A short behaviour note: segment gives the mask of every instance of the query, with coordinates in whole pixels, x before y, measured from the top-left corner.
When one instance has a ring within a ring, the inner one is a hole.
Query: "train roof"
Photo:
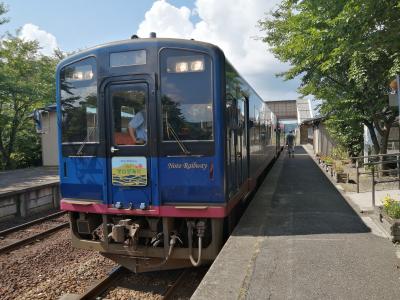
[[[164,38],[135,38],[123,40],[102,44],[77,52],[66,58],[61,61],[58,66],[67,64],[71,62],[75,61],[92,54],[100,53],[104,51],[126,51],[135,49],[137,45],[137,49],[150,48],[161,48],[165,47],[182,48],[187,48],[207,52],[218,52],[223,54],[223,51],[217,46],[213,44],[205,42],[188,39]]]

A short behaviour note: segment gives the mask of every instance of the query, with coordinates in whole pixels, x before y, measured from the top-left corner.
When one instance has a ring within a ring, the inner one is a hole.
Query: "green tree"
[[[0,2],[0,25],[1,25],[8,22],[9,21],[8,18],[2,17],[1,16],[5,14],[8,10],[4,3]]]
[[[267,33],[263,41],[269,44],[273,53],[281,60],[290,64],[290,69],[281,75],[288,79],[301,76],[300,92],[305,95],[312,95],[323,100],[322,110],[338,120],[351,123],[355,120],[359,120],[367,126],[371,135],[376,153],[386,153],[389,131],[398,112],[388,106],[389,83],[400,70],[400,5],[398,0],[339,0],[335,1],[325,0],[284,0],[276,10],[259,22],[260,27]],[[375,129],[382,138],[378,140]]]
[[[7,38],[2,40],[0,44],[0,155],[1,159],[0,168],[7,169],[18,167],[28,166],[30,162],[37,163],[40,159],[40,145],[38,136],[34,131],[34,127],[30,115],[35,108],[42,107],[50,103],[54,102],[55,88],[55,67],[58,61],[57,57],[47,57],[39,54],[39,46],[37,42],[27,42],[15,36],[8,35]]]
[[[330,135],[338,144],[338,145],[343,147],[349,156],[358,156],[362,150],[363,142],[363,132],[362,119],[358,117],[357,113],[354,112],[351,107],[349,108],[343,108],[343,109],[332,114],[333,110],[329,111],[331,112],[325,114],[330,116],[325,122],[328,131]],[[324,106],[325,111],[330,107],[330,103]]]

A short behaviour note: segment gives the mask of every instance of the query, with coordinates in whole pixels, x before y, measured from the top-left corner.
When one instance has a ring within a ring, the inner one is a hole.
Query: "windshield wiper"
[[[77,156],[81,155],[84,148],[88,142],[93,132],[94,132],[96,128],[95,127],[91,127],[93,128],[90,128],[86,138],[81,145],[76,153]]]
[[[191,153],[179,138],[175,131],[169,123],[168,120],[168,112],[166,112],[166,121],[165,119],[166,125],[166,129],[168,137],[169,139],[170,137],[170,132],[172,136],[178,144],[182,151],[185,155],[190,155]]]

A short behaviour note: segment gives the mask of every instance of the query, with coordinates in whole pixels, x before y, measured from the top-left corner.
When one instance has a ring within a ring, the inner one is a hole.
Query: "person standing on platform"
[[[288,135],[286,137],[286,145],[288,149],[289,158],[290,157],[294,158],[294,151],[295,135],[294,136],[293,131],[290,131]]]

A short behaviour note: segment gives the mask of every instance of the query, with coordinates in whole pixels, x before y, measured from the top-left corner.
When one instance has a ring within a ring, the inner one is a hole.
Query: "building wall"
[[[399,129],[398,120],[396,120],[393,124],[390,130],[388,141],[387,153],[396,153],[400,151],[399,143],[400,141],[400,133]],[[364,156],[373,155],[377,154],[374,150],[373,143],[368,129],[364,124]],[[380,134],[375,129],[375,133],[379,142],[380,142],[381,138]]]
[[[302,124],[301,126],[300,124],[300,144],[307,144],[308,142],[308,125],[306,125]]]
[[[317,154],[326,156],[327,155],[331,155],[332,151],[335,147],[335,143],[333,139],[330,136],[325,127],[323,123],[320,123],[318,126],[314,126],[314,136],[313,140],[314,152]]]
[[[43,132],[41,136],[42,142],[42,154],[43,166],[58,166],[58,147],[57,142],[58,138],[57,123],[57,117],[56,112],[43,113],[42,118],[42,124]]]

